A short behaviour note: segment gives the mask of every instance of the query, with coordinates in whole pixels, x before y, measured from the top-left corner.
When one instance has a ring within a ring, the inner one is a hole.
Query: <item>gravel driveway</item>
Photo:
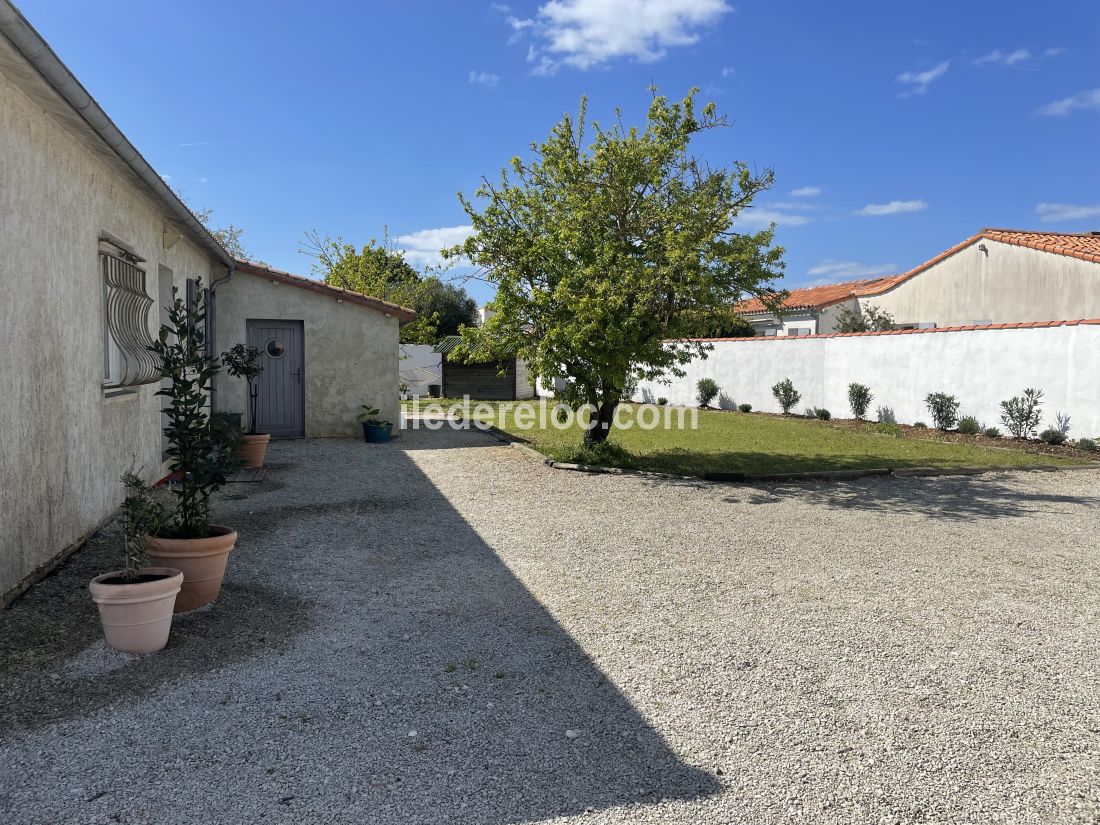
[[[274,443],[267,482],[229,485],[216,508],[217,518],[242,533],[220,602],[177,619],[167,651],[134,658],[105,649],[85,583],[112,565],[118,527],[108,527],[54,574],[0,615],[0,823],[370,823],[408,825],[415,823],[1095,822],[1100,815],[1100,473],[1091,471],[767,486],[717,486],[554,471],[481,434],[413,431],[387,446],[336,440]]]

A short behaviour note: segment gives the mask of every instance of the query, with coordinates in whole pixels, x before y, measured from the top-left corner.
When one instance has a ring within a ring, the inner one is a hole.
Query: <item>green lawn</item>
[[[596,463],[686,475],[701,475],[708,472],[735,472],[759,474],[848,469],[973,466],[1024,466],[1040,464],[1075,464],[1081,461],[1028,454],[1021,451],[945,443],[829,426],[827,422],[798,418],[782,418],[769,415],[698,411],[698,428],[644,430],[637,427],[612,432],[610,449],[591,455],[579,449],[583,434],[579,423],[567,431],[550,425],[553,413],[547,410],[547,426],[523,429],[517,421],[517,413],[525,404],[537,420],[548,402],[536,402],[482,402],[488,409],[480,415],[470,415],[489,422],[556,460]],[[629,405],[628,410],[635,414],[642,405]]]

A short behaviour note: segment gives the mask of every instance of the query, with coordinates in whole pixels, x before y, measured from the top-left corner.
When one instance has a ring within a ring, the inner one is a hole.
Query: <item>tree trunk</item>
[[[586,430],[584,442],[586,446],[604,443],[610,433],[616,409],[618,405],[617,401],[606,400],[594,405],[596,409],[596,416],[592,426]]]

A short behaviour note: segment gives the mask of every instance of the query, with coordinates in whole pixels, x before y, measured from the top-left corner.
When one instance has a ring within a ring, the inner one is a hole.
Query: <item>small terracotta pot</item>
[[[149,536],[147,556],[154,563],[179,569],[183,574],[183,584],[175,603],[175,612],[186,612],[213,602],[219,595],[229,553],[233,549],[238,535],[236,531],[228,527],[211,525],[211,535],[204,538],[184,539]]]
[[[242,466],[246,468],[256,468],[262,466],[264,461],[266,450],[271,437],[270,434],[245,434],[238,453],[242,461]]]
[[[106,584],[106,580],[125,575],[125,571],[116,571],[96,577],[89,583],[89,590],[98,607],[107,643],[119,651],[136,654],[150,653],[163,649],[167,643],[171,626],[174,605],[184,580],[184,574],[178,569],[166,567],[146,567],[141,570],[141,575],[164,576],[152,581]]]

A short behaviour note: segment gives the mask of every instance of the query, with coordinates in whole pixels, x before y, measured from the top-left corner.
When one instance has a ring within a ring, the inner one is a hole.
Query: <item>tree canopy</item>
[[[589,404],[595,412],[585,440],[595,443],[606,439],[617,407],[631,381],[684,373],[681,366],[710,347],[695,340],[730,320],[729,307],[750,294],[775,304],[777,293],[770,285],[783,272],[782,248],[772,246],[773,229],[741,234],[733,230],[736,217],[774,182],[771,170],[756,173],[737,160],[727,168],[713,168],[689,154],[689,144],[696,135],[727,124],[710,103],[697,110],[695,89],[675,103],[653,90],[645,127],[624,127],[619,111],[610,128],[588,120],[584,98],[577,119],[565,115],[542,143],[532,144],[529,159],[514,158],[495,183],[485,179],[472,200],[458,196],[473,225],[473,235],[446,255],[467,257],[498,290],[490,306],[496,312],[483,327],[466,329],[461,350],[473,358],[513,353],[526,360],[531,374],[543,379],[566,378],[565,399],[576,405]]]
[[[457,334],[463,324],[472,324],[476,318],[476,304],[463,288],[444,282],[436,275],[423,275],[405,260],[403,251],[397,248],[386,230],[381,241],[372,238],[360,249],[342,239],[325,236],[315,230],[306,233],[300,251],[316,259],[313,269],[326,283],[369,295],[413,309],[417,312],[417,319],[401,326],[400,341],[407,344],[436,343],[442,335]]]
[[[845,306],[838,312],[836,331],[843,333],[851,333],[893,330],[895,322],[893,316],[886,311],[872,305],[861,308],[858,304],[854,307]]]

